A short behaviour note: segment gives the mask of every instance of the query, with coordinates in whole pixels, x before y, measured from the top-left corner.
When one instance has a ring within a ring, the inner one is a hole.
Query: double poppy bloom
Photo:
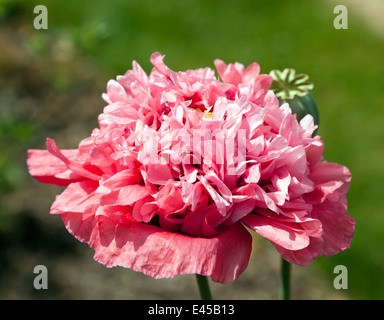
[[[68,231],[80,241],[88,243],[95,251],[94,259],[108,267],[123,266],[156,278],[168,278],[183,274],[201,274],[221,283],[232,283],[247,267],[252,247],[252,230],[269,240],[286,261],[303,266],[311,263],[316,257],[334,255],[349,247],[353,236],[355,220],[347,215],[346,193],[352,176],[347,168],[339,164],[327,162],[322,156],[324,144],[318,135],[313,137],[316,126],[310,114],[298,121],[287,103],[280,106],[277,97],[270,89],[272,77],[261,73],[256,62],[245,68],[241,63],[227,64],[220,60],[214,60],[219,78],[211,68],[174,72],[165,65],[161,54],[155,53],[150,57],[154,67],[148,76],[136,62],[126,74],[108,82],[107,91],[103,96],[107,104],[99,118],[99,128],[94,129],[91,136],[81,141],[77,149],[60,150],[52,139],[46,139],[47,150],[29,150],[27,162],[30,174],[41,182],[65,186],[63,193],[57,196],[51,208],[51,213],[60,215]]]

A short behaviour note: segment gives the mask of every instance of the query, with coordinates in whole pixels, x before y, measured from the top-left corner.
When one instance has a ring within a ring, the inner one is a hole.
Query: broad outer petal
[[[120,266],[127,267],[155,278],[171,278],[177,275],[197,273],[206,276],[211,276],[213,281],[221,283],[229,283],[235,281],[246,268],[250,257],[252,240],[251,236],[241,224],[234,224],[214,237],[208,238],[193,237],[177,233],[167,232],[155,226],[134,222],[127,224],[117,224],[104,216],[100,216],[95,224],[89,244],[95,251],[94,259],[109,267]]]

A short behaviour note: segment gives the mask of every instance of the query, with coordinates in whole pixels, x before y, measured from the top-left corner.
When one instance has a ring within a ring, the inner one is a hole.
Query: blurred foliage
[[[64,92],[79,90],[73,77],[86,76],[88,69],[82,69],[75,62],[80,55],[89,59],[105,72],[105,82],[117,74],[122,74],[131,67],[131,60],[137,60],[148,72],[151,67],[149,59],[152,52],[159,51],[166,55],[165,62],[176,71],[213,65],[213,59],[220,58],[227,62],[240,62],[246,65],[254,61],[260,62],[262,72],[290,67],[307,74],[315,85],[313,95],[319,108],[321,126],[318,132],[326,143],[325,156],[328,161],[341,163],[349,167],[354,177],[349,194],[349,214],[357,220],[355,237],[351,249],[331,258],[320,258],[315,263],[322,267],[329,276],[333,277],[333,266],[340,264],[347,265],[349,273],[349,291],[351,297],[359,299],[384,299],[384,257],[383,253],[384,235],[384,214],[380,200],[384,198],[384,168],[382,163],[384,156],[384,109],[383,104],[384,80],[384,41],[368,28],[349,11],[349,30],[334,30],[333,25],[333,7],[325,2],[300,0],[289,1],[217,0],[172,0],[168,1],[142,0],[118,0],[108,3],[100,0],[86,1],[34,1],[1,0],[0,5],[0,24],[9,24],[16,19],[30,34],[24,48],[31,54],[45,57],[38,67],[47,69],[47,80],[39,85],[47,85],[52,92]],[[0,101],[0,192],[10,192],[19,186],[21,180],[19,157],[26,145],[36,143],[36,139],[44,136],[42,125],[12,109],[12,94],[5,94],[11,101]],[[33,30],[33,6],[43,4],[48,7],[49,30]],[[59,60],[74,60],[74,71],[52,65],[52,55]]]
[[[2,108],[0,110],[0,151],[1,149],[0,158],[0,193],[4,193],[14,191],[19,186],[20,188],[23,177],[15,162],[21,165],[17,159],[20,159],[20,146],[22,145],[26,146],[26,142],[30,140],[36,133],[36,128],[37,126],[20,116],[18,117],[6,107],[12,105],[12,101],[6,102],[5,103],[3,99],[2,104]]]

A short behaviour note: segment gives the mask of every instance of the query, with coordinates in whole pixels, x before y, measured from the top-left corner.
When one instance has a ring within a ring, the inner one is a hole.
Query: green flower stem
[[[212,300],[212,297],[208,281],[207,277],[197,274],[196,273],[196,278],[199,289],[201,300]]]
[[[280,289],[279,296],[280,300],[290,300],[290,274],[291,264],[287,261],[285,259],[281,258],[281,272],[280,277],[281,275],[280,282]]]

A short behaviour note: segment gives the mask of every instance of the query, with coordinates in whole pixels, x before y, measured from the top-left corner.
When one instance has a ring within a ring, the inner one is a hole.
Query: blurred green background
[[[320,258],[307,268],[293,267],[292,299],[384,299],[384,212],[382,202],[384,198],[384,32],[384,1],[308,1],[178,0],[163,1],[145,0],[122,0],[42,1],[0,0],[0,299],[7,299],[155,299],[198,298],[196,285],[192,276],[177,277],[173,280],[155,280],[126,269],[107,269],[92,260],[92,250],[77,241],[67,233],[59,218],[49,215],[49,207],[61,188],[39,184],[28,175],[25,164],[27,148],[44,149],[45,137],[54,138],[60,148],[75,148],[80,140],[88,136],[97,123],[97,117],[105,105],[101,98],[108,80],[130,69],[132,60],[136,60],[148,73],[151,68],[149,57],[154,50],[166,55],[165,61],[174,71],[209,66],[213,68],[213,60],[219,58],[227,62],[240,62],[247,65],[256,60],[261,66],[261,72],[290,67],[309,75],[315,86],[313,93],[320,111],[320,134],[326,145],[325,156],[328,161],[341,163],[349,167],[353,176],[349,194],[349,214],[358,221],[351,249],[330,258]],[[255,238],[255,247],[248,269],[235,284],[224,285],[211,284],[216,298],[233,299],[277,299],[278,257],[271,245],[264,239]],[[46,265],[49,271],[49,290],[33,289],[33,267],[39,264]],[[340,264],[348,267],[348,290],[333,289],[333,268]],[[348,9],[348,30],[336,30],[332,24],[336,16],[333,11],[336,4],[344,4]],[[35,30],[32,24],[36,16],[33,10],[40,3],[48,8],[48,30]]]

